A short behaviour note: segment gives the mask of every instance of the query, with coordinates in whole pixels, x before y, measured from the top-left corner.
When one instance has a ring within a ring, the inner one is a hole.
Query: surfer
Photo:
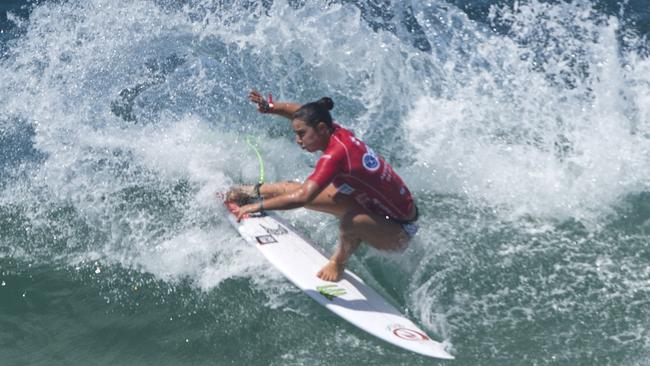
[[[291,182],[264,183],[251,186],[235,186],[227,193],[227,200],[241,202],[255,198],[262,198],[257,202],[243,205],[234,212],[238,221],[246,214],[268,210],[286,210],[302,207],[335,215],[339,220],[339,242],[329,261],[316,275],[325,281],[339,281],[348,259],[362,241],[380,250],[403,251],[417,231],[418,212],[411,194],[403,181],[386,161],[351,132],[334,122],[329,111],[334,107],[333,101],[327,97],[302,105],[294,103],[273,103],[270,95],[268,102],[258,91],[250,91],[249,98],[262,113],[275,114],[290,119],[298,146],[310,152],[323,151],[314,170],[303,183]]]

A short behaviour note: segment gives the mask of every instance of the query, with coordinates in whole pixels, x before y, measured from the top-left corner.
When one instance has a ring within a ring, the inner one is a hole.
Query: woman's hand
[[[252,102],[257,104],[258,111],[262,113],[267,113],[271,111],[271,107],[269,103],[258,91],[254,90],[252,90],[249,94],[249,98]]]
[[[243,217],[248,214],[257,212],[261,211],[261,203],[252,203],[254,204],[250,204],[242,206],[237,209],[233,212],[236,217],[237,222],[240,222]]]
[[[238,204],[241,204],[253,198],[255,194],[253,186],[234,186],[228,191],[226,195],[225,200],[229,202],[234,202]]]

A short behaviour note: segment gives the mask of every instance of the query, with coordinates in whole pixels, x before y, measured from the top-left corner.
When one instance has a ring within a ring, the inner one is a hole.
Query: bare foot
[[[317,275],[320,279],[331,282],[338,282],[341,277],[345,267],[344,264],[340,264],[333,261],[329,261],[325,266],[318,271]]]

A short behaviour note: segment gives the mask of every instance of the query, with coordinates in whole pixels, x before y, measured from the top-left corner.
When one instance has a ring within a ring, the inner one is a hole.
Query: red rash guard
[[[330,138],[330,142],[317,163],[314,171],[307,179],[314,182],[323,188],[332,182],[339,194],[350,195],[364,208],[370,212],[405,222],[414,208],[414,202],[410,192],[402,180],[382,157],[376,154],[350,131],[334,123],[334,130]]]

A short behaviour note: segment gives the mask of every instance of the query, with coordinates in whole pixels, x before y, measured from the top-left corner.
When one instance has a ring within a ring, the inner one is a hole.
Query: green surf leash
[[[249,146],[255,153],[257,157],[259,165],[259,178],[258,183],[260,184],[264,183],[265,176],[263,159],[256,144],[251,141],[251,137],[252,136],[248,135],[246,137],[246,141]]]

